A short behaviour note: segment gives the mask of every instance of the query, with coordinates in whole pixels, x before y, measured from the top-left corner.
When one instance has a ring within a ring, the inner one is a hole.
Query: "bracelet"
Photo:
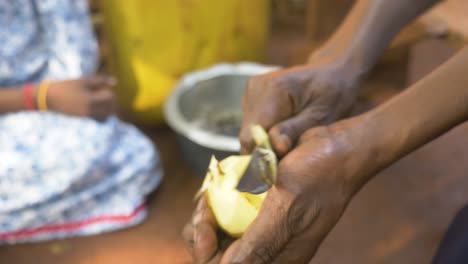
[[[31,111],[36,110],[36,106],[34,100],[32,92],[32,89],[33,87],[31,83],[26,83],[23,88],[23,97],[26,108],[26,109]]]
[[[42,111],[46,111],[48,110],[47,101],[47,95],[50,84],[48,80],[44,81],[40,84],[38,91],[37,101],[38,109]]]

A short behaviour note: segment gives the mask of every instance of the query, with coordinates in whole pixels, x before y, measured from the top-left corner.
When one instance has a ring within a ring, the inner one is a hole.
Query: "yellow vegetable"
[[[108,57],[111,70],[119,79],[117,90],[119,105],[124,109],[132,112],[139,123],[152,124],[162,122],[162,104],[180,76],[189,71],[206,67],[218,62],[257,61],[263,58],[269,25],[269,0],[183,0],[102,0],[102,9],[104,16],[104,31],[110,53]]]
[[[238,156],[231,156],[219,162],[213,156],[210,162],[208,170],[201,188],[197,196],[206,193],[208,204],[210,205],[219,227],[228,234],[234,237],[240,237],[256,217],[261,206],[266,196],[266,193],[256,195],[237,191],[236,187],[240,179],[247,167],[251,159],[251,155],[242,155]],[[268,136],[261,126],[253,126],[252,132],[257,145],[270,146]],[[270,168],[276,175],[276,159],[272,150],[270,155],[273,155],[274,165]]]

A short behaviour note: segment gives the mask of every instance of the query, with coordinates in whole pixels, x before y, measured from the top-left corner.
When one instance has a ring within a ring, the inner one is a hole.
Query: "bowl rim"
[[[245,75],[252,76],[262,74],[276,70],[281,68],[277,66],[265,65],[249,62],[243,62],[235,64],[221,63],[207,68],[191,72],[183,76],[176,85],[166,101],[163,108],[164,116],[167,123],[173,130],[199,145],[216,150],[231,152],[239,152],[240,148],[240,143],[238,137],[223,135],[202,129],[193,125],[185,119],[178,106],[178,100],[182,94],[194,87],[196,83],[225,75]]]

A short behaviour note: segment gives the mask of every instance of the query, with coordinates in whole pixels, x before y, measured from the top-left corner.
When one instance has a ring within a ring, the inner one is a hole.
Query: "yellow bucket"
[[[137,122],[150,125],[162,122],[162,105],[178,78],[184,73],[220,62],[253,61],[261,61],[265,53],[265,48],[269,27],[269,15],[270,9],[269,0],[122,0],[104,0],[101,5],[104,16],[104,28],[110,52],[109,60],[111,70],[117,77],[119,82],[116,90],[120,107],[132,113]]]

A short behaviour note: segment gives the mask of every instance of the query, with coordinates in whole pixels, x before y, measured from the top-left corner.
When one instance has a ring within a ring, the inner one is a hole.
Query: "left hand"
[[[367,153],[355,151],[356,142],[354,137],[356,130],[351,129],[356,120],[352,120],[325,127],[319,127],[310,129],[304,133],[299,141],[299,145],[281,160],[279,167],[278,182],[269,192],[256,219],[240,239],[234,242],[228,249],[222,258],[221,263],[307,263],[311,260],[322,241],[338,221],[350,200],[363,184],[369,172],[367,168],[371,167],[366,165]]]
[[[300,139],[298,146],[283,158],[280,162],[278,180],[275,186],[270,189],[258,216],[241,238],[236,241],[229,247],[221,258],[220,263],[307,263],[311,260],[320,244],[339,219],[351,198],[365,182],[366,176],[371,172],[366,169],[373,166],[365,166],[368,153],[354,151],[356,142],[350,127],[355,122],[351,120],[326,127],[313,128],[304,133]],[[207,213],[198,224],[199,230],[195,237],[194,250],[195,256],[200,246],[196,243],[206,244],[211,243],[210,249],[211,256],[210,260],[217,261],[220,256],[212,214]],[[202,263],[219,263],[217,262],[198,262]]]
[[[270,189],[258,216],[241,238],[233,243],[223,256],[221,263],[309,263],[321,242],[338,221],[351,198],[357,192],[361,184],[359,177],[362,173],[360,162],[353,150],[353,146],[346,128],[338,130],[328,127],[319,127],[308,130],[301,138],[297,147],[284,157],[280,162],[278,180],[275,186]]]

